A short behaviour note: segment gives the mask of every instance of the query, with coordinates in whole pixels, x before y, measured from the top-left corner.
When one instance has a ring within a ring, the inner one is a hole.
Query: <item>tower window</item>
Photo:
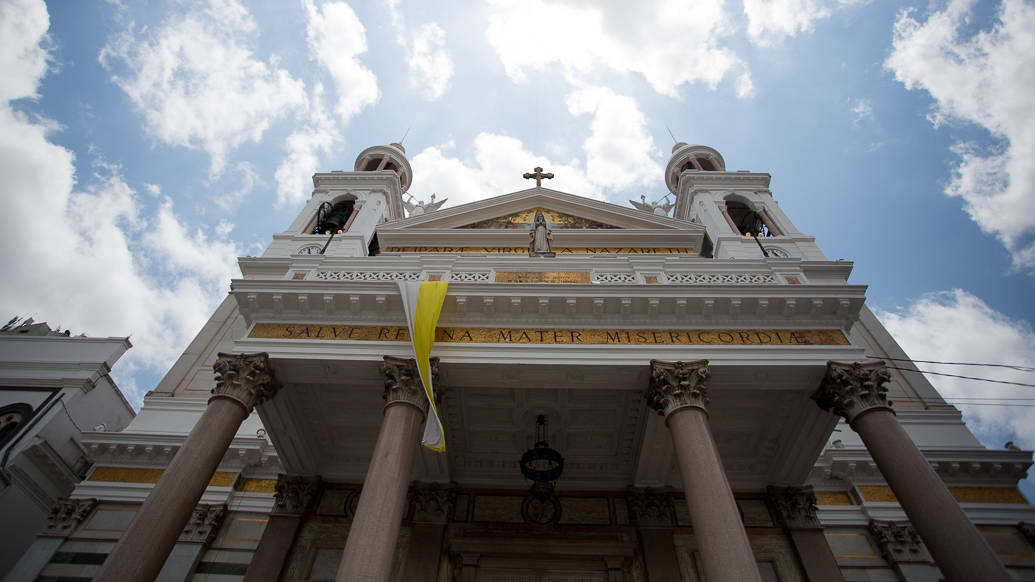
[[[318,211],[316,225],[313,234],[339,234],[347,230],[349,217],[354,213],[355,200],[349,199],[332,204],[328,202],[323,203]]]

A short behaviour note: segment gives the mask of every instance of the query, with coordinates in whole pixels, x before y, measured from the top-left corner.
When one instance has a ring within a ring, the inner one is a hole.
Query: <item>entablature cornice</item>
[[[954,485],[984,485],[1015,486],[1018,480],[1025,478],[1032,463],[1032,451],[1022,451],[978,449],[927,449],[922,452],[930,465],[946,483]],[[866,449],[828,449],[818,458],[811,477],[816,480],[828,480],[847,481],[857,484],[884,483],[884,477]]]
[[[164,468],[181,448],[188,435],[174,435],[139,432],[84,432],[81,441],[91,461],[98,463],[129,467]],[[266,466],[279,463],[275,449],[265,438],[253,437],[235,437],[219,465],[221,470],[240,470],[246,467]]]
[[[749,189],[768,190],[771,182],[771,175],[767,173],[759,173],[742,171],[724,172],[684,170],[679,177],[679,192],[686,192],[698,189]]]

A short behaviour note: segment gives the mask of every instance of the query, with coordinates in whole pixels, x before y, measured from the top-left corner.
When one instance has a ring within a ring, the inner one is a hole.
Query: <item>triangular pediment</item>
[[[501,254],[527,252],[531,228],[537,212],[542,212],[553,235],[553,243],[560,253],[617,253],[658,252],[694,254],[701,249],[706,229],[701,225],[610,203],[543,188],[533,188],[389,222],[376,227],[382,252],[401,252],[476,253]]]

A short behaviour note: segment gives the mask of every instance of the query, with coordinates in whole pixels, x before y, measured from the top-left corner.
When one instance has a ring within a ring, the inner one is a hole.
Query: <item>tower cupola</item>
[[[404,147],[399,143],[392,143],[388,145],[372,146],[362,151],[357,157],[354,168],[356,172],[377,171],[389,170],[395,173],[399,177],[401,189],[400,194],[406,193],[411,185],[413,175],[411,165],[406,157]]]
[[[673,146],[672,154],[665,171],[665,177],[666,185],[673,194],[677,193],[678,181],[681,173],[688,170],[707,171],[725,171],[725,161],[718,151],[710,147],[702,145],[691,145],[684,142],[679,142]]]

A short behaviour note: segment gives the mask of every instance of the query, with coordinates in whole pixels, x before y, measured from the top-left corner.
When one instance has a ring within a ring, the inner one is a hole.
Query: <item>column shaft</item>
[[[245,574],[243,582],[275,582],[279,579],[298,530],[302,522],[302,515],[270,515],[258,546]]]
[[[748,582],[761,580],[752,550],[709,427],[706,413],[700,408],[686,407],[675,410],[668,415],[667,422],[672,434],[694,533],[699,548],[706,579],[710,582]]]
[[[239,402],[229,398],[218,397],[211,400],[208,406],[180,449],[97,574],[94,582],[153,582],[189,519],[241,424],[248,417],[248,410]]]
[[[401,521],[406,509],[406,498],[414,456],[419,438],[419,431],[424,415],[416,406],[405,403],[392,403],[387,406],[377,439],[336,578],[336,582],[381,582],[389,579]]]
[[[889,409],[873,409],[860,414],[852,420],[851,426],[858,433],[942,572],[950,582],[987,581],[1007,581],[1012,579],[985,539],[970,521],[946,487]]]

